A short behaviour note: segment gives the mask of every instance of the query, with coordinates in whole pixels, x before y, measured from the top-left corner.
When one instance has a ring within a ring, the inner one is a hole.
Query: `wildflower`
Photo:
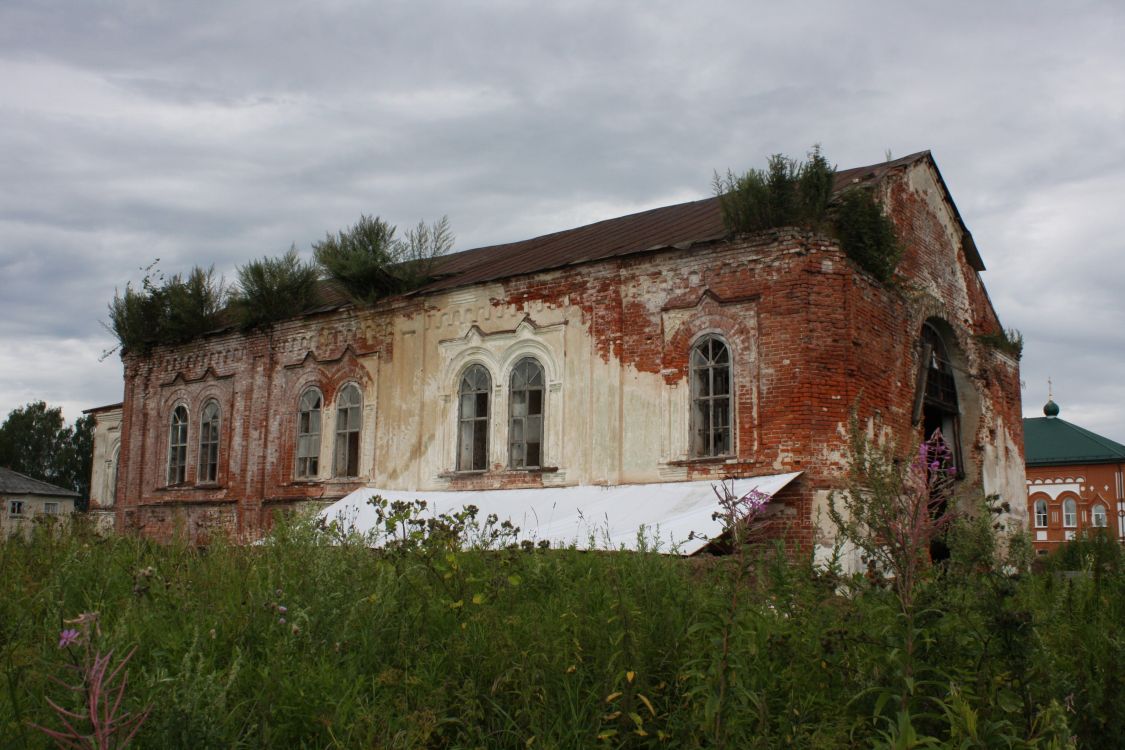
[[[277,610],[280,614],[284,615],[287,611],[287,607],[283,605],[277,605]]]
[[[79,632],[75,629],[66,629],[61,631],[58,647],[59,649],[65,648],[78,640],[79,636]]]
[[[280,625],[281,624],[285,624],[286,623],[286,619],[284,617],[280,617],[278,621]]]
[[[291,632],[294,636],[299,634],[301,632],[299,627],[295,624],[294,623],[291,627]]]

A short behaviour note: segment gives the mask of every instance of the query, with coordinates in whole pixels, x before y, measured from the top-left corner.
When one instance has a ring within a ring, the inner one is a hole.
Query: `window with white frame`
[[[10,516],[22,516],[24,512],[24,502],[21,500],[10,500],[8,510]]]
[[[1075,527],[1077,523],[1076,503],[1074,499],[1068,498],[1063,502],[1063,523],[1064,527],[1071,528]]]
[[[488,433],[491,381],[488,370],[480,364],[474,364],[466,369],[459,384],[458,435],[457,471],[480,471],[488,468]]]
[[[184,483],[186,478],[186,472],[188,437],[188,415],[186,407],[180,405],[173,410],[170,423],[167,480],[169,485],[176,485]]]
[[[544,370],[537,360],[527,356],[517,363],[512,372],[509,397],[509,466],[515,469],[540,468],[542,461],[543,420],[544,410]]]
[[[308,388],[300,396],[297,426],[296,476],[300,478],[314,478],[318,475],[321,435],[322,395],[316,388]]]
[[[1048,509],[1047,502],[1042,499],[1035,501],[1035,526],[1038,528],[1045,528],[1048,524]]]
[[[1107,514],[1105,506],[1100,504],[1095,504],[1092,509],[1092,526],[1098,528],[1107,528]]]
[[[59,502],[44,502],[44,513],[48,515],[57,515],[59,512]]]
[[[220,408],[218,402],[210,399],[204,406],[201,413],[200,434],[200,446],[198,462],[198,478],[200,482],[209,483],[216,482],[218,477],[219,433],[220,435]]]
[[[337,397],[336,414],[335,476],[348,478],[359,476],[359,456],[361,429],[362,401],[358,386],[353,383],[345,386]]]
[[[710,335],[704,337],[693,346],[690,357],[691,398],[692,402],[691,420],[692,438],[691,454],[695,457],[714,457],[732,454],[731,366],[729,349],[724,341],[716,336]]]

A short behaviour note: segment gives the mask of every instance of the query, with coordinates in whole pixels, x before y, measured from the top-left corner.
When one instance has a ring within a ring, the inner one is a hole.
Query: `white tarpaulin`
[[[642,537],[647,547],[688,556],[704,548],[708,540],[722,533],[723,521],[711,517],[720,508],[715,492],[718,482],[705,481],[601,486],[581,486],[527,489],[466,491],[406,491],[363,488],[351,493],[321,512],[321,518],[365,534],[377,525],[376,509],[367,502],[376,495],[390,501],[427,501],[422,518],[461,511],[467,504],[479,508],[478,523],[494,513],[500,521],[507,520],[520,529],[518,540],[548,541],[552,547],[576,546],[582,549],[636,549]],[[794,472],[725,481],[725,485],[739,498],[755,489],[771,497],[802,473]]]

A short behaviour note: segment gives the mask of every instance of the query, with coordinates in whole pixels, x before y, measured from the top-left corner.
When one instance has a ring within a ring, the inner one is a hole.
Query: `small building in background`
[[[1088,530],[1105,528],[1117,540],[1125,539],[1125,487],[1122,482],[1125,465],[1125,446],[1059,418],[1060,407],[1051,399],[1044,407],[1044,417],[1024,419],[1024,431],[1029,524],[1037,554],[1045,555]]]
[[[35,520],[66,517],[74,512],[78,493],[25,475],[7,468],[0,467],[0,536],[4,538],[19,533],[29,533]]]

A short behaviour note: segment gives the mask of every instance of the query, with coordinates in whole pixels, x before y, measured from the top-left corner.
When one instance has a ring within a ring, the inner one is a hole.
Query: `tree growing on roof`
[[[839,240],[845,253],[862,268],[884,282],[891,280],[903,251],[894,223],[885,213],[874,192],[869,187],[850,187],[834,198],[835,169],[824,156],[819,145],[814,145],[803,163],[780,154],[770,156],[766,170],[752,169],[739,176],[728,170],[725,176],[714,174],[713,189],[719,200],[725,226],[731,233],[749,233],[788,226],[797,226],[830,232]]]
[[[127,283],[123,294],[116,294],[109,306],[109,327],[118,340],[118,347],[125,352],[144,353],[153,345],[182,343],[219,327],[221,313],[228,297],[224,281],[215,279],[213,266],[207,269],[196,266],[185,276],[176,274],[166,279],[157,267],[158,259],[144,269],[145,274],[139,290]]]
[[[370,304],[384,297],[417,287],[430,277],[435,259],[452,249],[454,239],[447,217],[428,225],[422,221],[402,238],[395,238],[396,228],[377,216],[362,215],[356,224],[313,244],[316,260],[328,277],[339,283],[356,304]]]
[[[265,257],[251,261],[238,268],[239,285],[231,297],[231,305],[241,325],[245,329],[263,326],[296,315],[313,307],[317,302],[316,290],[319,274],[316,267],[299,259],[295,245],[285,255],[275,258]]]

